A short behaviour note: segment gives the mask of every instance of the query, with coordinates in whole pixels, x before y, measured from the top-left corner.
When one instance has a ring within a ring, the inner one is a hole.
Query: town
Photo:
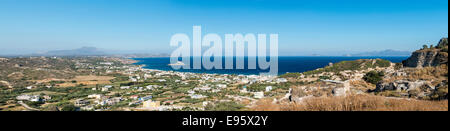
[[[288,73],[276,76],[264,75],[214,74],[171,71],[148,69],[133,58],[113,56],[43,57],[45,56],[13,57],[0,58],[0,111],[7,111],[352,111],[359,110],[414,111],[418,110],[425,111],[448,110],[448,38],[442,38],[437,45],[424,46],[415,52],[407,59],[398,64],[382,59],[362,59],[330,63],[325,67],[303,72]]]
[[[96,57],[92,58],[75,58],[71,60],[74,64],[72,69],[83,73],[64,79],[48,78],[40,80],[30,80],[32,84],[21,87],[6,87],[1,90],[4,93],[16,92],[5,96],[10,98],[4,98],[2,109],[11,110],[20,109],[29,110],[58,110],[81,111],[106,111],[110,110],[137,111],[157,111],[190,110],[196,111],[211,110],[216,107],[228,107],[221,110],[239,110],[253,105],[257,100],[268,96],[283,95],[289,92],[289,85],[287,79],[274,76],[250,75],[236,75],[204,74],[144,69],[142,65],[133,65],[133,60],[121,58],[109,58]],[[30,62],[34,59],[57,60],[64,60],[67,58],[49,57],[38,57],[34,58],[28,58]],[[90,59],[103,60],[99,62],[95,62],[89,61]],[[24,65],[15,65],[19,68]],[[37,70],[44,70],[46,69],[40,68]]]

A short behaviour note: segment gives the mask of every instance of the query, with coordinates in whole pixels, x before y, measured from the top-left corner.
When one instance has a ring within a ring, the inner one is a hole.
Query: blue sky
[[[338,55],[368,51],[376,51],[388,49],[411,51],[418,49],[424,44],[436,44],[441,37],[448,37],[448,0],[311,0],[307,1],[299,0],[0,0],[0,54],[11,54],[41,52],[52,50],[78,48],[84,46],[90,46],[113,51],[129,51],[149,53],[170,53],[174,48],[169,47],[170,37],[176,33],[182,33],[191,34],[193,25],[201,25],[204,33],[216,33],[223,36],[228,33],[261,33],[268,34],[279,33],[279,49],[280,55],[309,55],[313,54],[330,55]]]

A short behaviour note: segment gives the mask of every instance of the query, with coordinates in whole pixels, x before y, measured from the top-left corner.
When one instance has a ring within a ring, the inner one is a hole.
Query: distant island
[[[389,49],[387,50],[379,51],[365,52],[354,54],[346,54],[342,56],[410,56],[412,52],[408,51],[400,51]]]
[[[106,53],[94,47],[81,47],[81,48],[69,50],[57,50],[49,51],[45,53],[40,54],[36,54],[34,55],[51,56],[84,56],[101,55],[105,55]]]
[[[0,55],[0,56],[7,57],[39,57],[41,56],[50,57],[54,56],[59,57],[78,57],[83,56],[81,57],[88,56],[107,56],[114,57],[133,58],[137,58],[158,57],[169,57],[169,54],[165,53],[132,53],[134,52],[128,53],[118,51],[114,51],[96,48],[97,47],[82,47],[80,48],[75,49],[57,50],[52,50],[42,53],[21,54],[19,55]]]

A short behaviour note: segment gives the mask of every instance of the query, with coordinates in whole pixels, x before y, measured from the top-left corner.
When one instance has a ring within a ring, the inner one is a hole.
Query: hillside
[[[402,62],[404,67],[419,67],[417,68],[432,66],[438,66],[444,64],[448,65],[448,38],[442,38],[436,46],[430,45],[432,46],[423,45],[425,46],[421,49],[414,52],[413,53],[411,57],[410,57],[406,60]]]
[[[301,111],[405,111],[420,111],[435,110],[448,111],[448,42],[447,38],[443,38],[436,46],[427,46],[414,52],[411,57],[401,63],[397,63],[393,64],[388,61],[379,59],[371,60],[364,59],[352,61],[344,61],[311,71],[300,73],[290,73],[280,76],[288,79],[291,84],[291,91],[284,96],[275,97],[273,100],[269,99],[259,100],[252,110]]]
[[[302,73],[306,75],[309,74],[316,74],[324,72],[336,72],[348,70],[362,70],[370,68],[383,67],[389,67],[391,64],[391,62],[386,60],[380,59],[358,59],[360,60],[350,61],[344,61],[340,62],[321,68],[311,71],[306,72]]]

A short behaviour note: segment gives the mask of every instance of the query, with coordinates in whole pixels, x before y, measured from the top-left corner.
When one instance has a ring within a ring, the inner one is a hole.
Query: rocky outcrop
[[[423,86],[424,86],[432,90],[436,89],[430,84],[432,83],[429,82],[420,80],[416,81],[398,80],[393,82],[387,83],[380,83],[376,85],[376,89],[375,90],[376,92],[389,91],[408,91],[418,89]]]
[[[448,49],[448,42],[447,38],[442,38],[436,47],[418,50],[414,52],[413,53],[411,57],[410,57],[406,60],[402,62],[404,67],[418,67],[418,68],[430,66],[438,66],[442,64],[448,64],[448,52],[443,49]]]
[[[446,46],[448,46],[448,38],[445,38],[441,39],[437,46],[438,48],[442,48]]]
[[[401,80],[397,80],[393,82],[383,82],[376,85],[376,89],[374,91],[379,93],[387,91],[393,91],[404,95],[401,96],[407,96],[416,98],[435,99],[448,99],[448,81],[446,80],[442,81],[439,85],[434,86],[430,83],[432,82],[420,80],[415,81]]]
[[[332,90],[332,94],[335,96],[346,96],[350,91],[351,90],[350,87],[349,81],[345,81],[344,83],[343,81],[343,87],[337,87]]]
[[[1,58],[0,56],[0,62],[7,62],[9,60],[6,58]]]
[[[408,67],[418,67],[437,66],[443,64],[447,64],[448,62],[448,54],[443,52],[441,52],[437,49],[433,50],[429,50],[425,51],[422,50],[414,52],[411,57],[410,56],[407,60],[403,61],[403,66]]]
[[[332,90],[332,94],[335,96],[346,96],[348,91],[348,88],[335,88]]]

